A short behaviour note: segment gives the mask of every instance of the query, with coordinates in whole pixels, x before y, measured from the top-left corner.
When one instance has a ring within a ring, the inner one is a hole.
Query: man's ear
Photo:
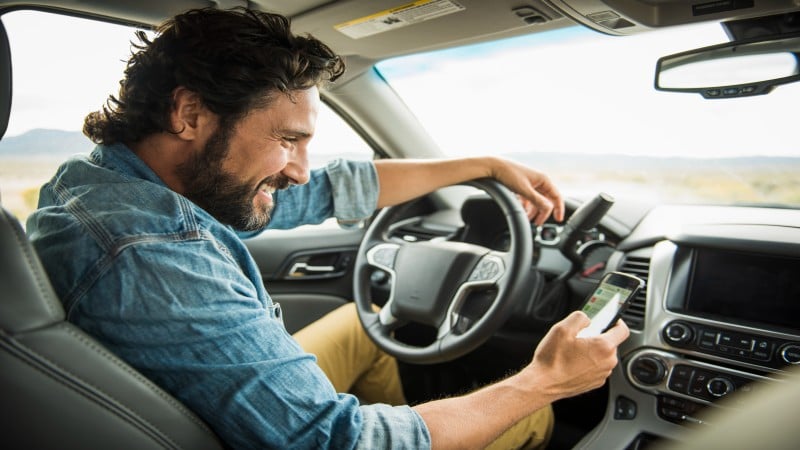
[[[204,128],[209,126],[212,113],[204,106],[198,94],[184,87],[180,86],[172,92],[172,109],[170,113],[171,132],[180,139],[188,141],[193,140],[208,133]]]

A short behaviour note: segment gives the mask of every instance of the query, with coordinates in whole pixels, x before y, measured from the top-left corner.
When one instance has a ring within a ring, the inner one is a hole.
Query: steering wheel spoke
[[[438,328],[437,338],[441,339],[453,330],[459,322],[461,309],[469,295],[469,293],[477,289],[494,286],[504,277],[506,264],[503,259],[506,254],[499,252],[489,252],[481,258],[470,273],[467,281],[461,284],[451,302],[446,315]]]

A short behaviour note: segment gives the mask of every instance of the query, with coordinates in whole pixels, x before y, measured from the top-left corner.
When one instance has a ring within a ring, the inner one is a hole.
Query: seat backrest
[[[65,313],[52,288],[37,256],[16,218],[0,206],[0,445],[4,448],[81,448],[147,449],[154,448],[216,449],[223,448],[216,436],[200,419],[179,402],[104,348],[100,343],[65,320]]]

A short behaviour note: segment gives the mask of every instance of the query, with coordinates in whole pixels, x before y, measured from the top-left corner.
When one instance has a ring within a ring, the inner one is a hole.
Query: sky
[[[800,146],[796,138],[796,103],[800,95],[800,83],[779,87],[772,94],[731,100],[706,100],[697,94],[658,92],[653,87],[655,63],[660,56],[728,41],[718,24],[703,24],[672,31],[660,31],[625,37],[607,36],[581,28],[564,29],[538,36],[516,38],[500,45],[479,47],[471,54],[466,50],[444,51],[392,60],[378,65],[382,73],[427,126],[442,148],[452,154],[483,154],[489,151],[522,152],[528,151],[639,154],[693,157],[730,157],[756,155],[800,156]]]
[[[612,37],[577,28],[468,48],[397,59],[379,65],[381,71],[447,153],[465,155],[492,152],[550,151],[587,153],[658,154],[687,157],[765,155],[800,156],[800,147],[795,136],[796,114],[792,113],[800,92],[800,84],[780,87],[770,95],[742,99],[709,101],[697,95],[656,92],[653,88],[653,71],[657,57],[726,40],[719,25],[703,25],[679,32],[653,32],[630,37]],[[84,114],[100,108],[110,93],[115,92],[129,54],[133,29],[76,19],[50,18],[41,13],[14,12],[3,17],[10,36],[15,79],[11,121],[6,136],[16,136],[36,127],[80,131]],[[321,118],[317,134],[340,133],[327,115]],[[43,30],[57,39],[42,39]]]

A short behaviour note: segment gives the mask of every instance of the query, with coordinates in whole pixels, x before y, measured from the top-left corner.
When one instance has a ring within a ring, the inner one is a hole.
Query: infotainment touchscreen
[[[693,313],[757,325],[777,326],[800,332],[800,259],[795,258],[760,255],[708,249],[695,249],[689,286],[685,306],[686,313]]]

